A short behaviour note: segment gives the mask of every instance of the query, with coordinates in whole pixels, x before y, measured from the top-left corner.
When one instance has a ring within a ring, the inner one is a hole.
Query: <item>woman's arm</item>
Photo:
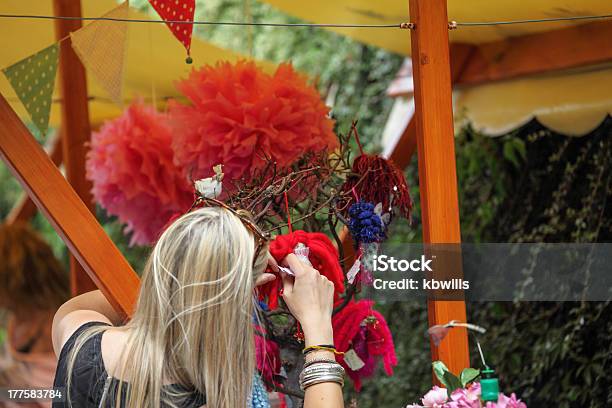
[[[331,382],[327,382],[308,387],[305,392],[304,408],[339,408],[344,407],[342,388],[339,384]],[[324,344],[333,344],[333,332],[330,319],[328,323],[322,323],[317,326],[307,327],[302,327],[304,332],[305,340],[305,347]],[[320,350],[309,354],[309,357],[313,359],[321,359],[335,361],[335,356],[333,352]]]
[[[318,271],[304,264],[295,255],[290,254],[284,261],[295,274],[295,278],[283,275],[283,298],[293,315],[297,318],[301,325],[305,336],[305,346],[333,344],[333,331],[331,321],[333,307],[334,285],[325,277],[320,275]],[[327,382],[310,386],[305,390],[304,408],[344,408],[342,388],[339,384],[332,382]],[[309,359],[323,359],[331,361],[335,360],[333,352],[327,351],[317,351],[309,354]]]
[[[99,290],[95,290],[72,298],[61,306],[56,313],[53,320],[52,333],[53,346],[56,354],[58,356],[64,344],[77,329],[83,324],[94,321],[107,323],[117,325],[122,323],[122,318],[114,309]]]

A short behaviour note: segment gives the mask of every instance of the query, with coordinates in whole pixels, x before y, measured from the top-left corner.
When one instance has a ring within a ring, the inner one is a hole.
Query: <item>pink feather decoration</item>
[[[173,161],[174,157],[171,147],[172,133],[167,123],[167,116],[140,102],[133,102],[120,117],[105,123],[98,132],[93,133],[86,164],[87,178],[93,182],[93,197],[109,214],[117,216],[121,222],[126,224],[125,233],[133,232],[129,244],[149,244],[156,240],[161,230],[173,214],[186,211],[192,202],[193,194],[187,179]]]
[[[274,378],[281,372],[281,366],[280,349],[276,342],[268,339],[265,339],[263,335],[258,335],[256,333],[255,338],[256,362],[257,369],[261,374],[262,377],[268,385],[273,384],[280,386],[282,385]],[[263,330],[258,327],[260,326],[255,326],[256,331],[260,331],[263,334]]]
[[[391,333],[383,316],[378,312],[372,309],[374,302],[369,300],[361,300],[354,302],[352,301],[332,318],[332,322],[334,334],[334,344],[337,350],[343,352],[353,349],[365,364],[362,368],[356,371],[350,369],[342,357],[337,357],[338,362],[344,367],[348,376],[353,380],[356,391],[360,391],[362,384],[362,379],[373,375],[378,360],[382,359],[384,368],[387,375],[393,375],[393,367],[397,365],[397,358]],[[362,324],[369,317],[373,317],[374,322]]]
[[[193,70],[188,78],[178,83],[177,88],[188,98],[188,105],[174,100],[169,102],[169,112],[174,132],[173,145],[176,162],[195,179],[212,176],[212,166],[221,163],[227,180],[249,180],[253,172],[265,166],[263,155],[270,157],[281,167],[286,167],[308,151],[334,150],[339,144],[333,130],[333,122],[328,116],[329,111],[315,88],[307,84],[306,78],[297,73],[290,64],[281,64],[272,75],[265,73],[252,62],[240,61],[234,64],[222,61],[215,66],[204,66],[198,70]]]

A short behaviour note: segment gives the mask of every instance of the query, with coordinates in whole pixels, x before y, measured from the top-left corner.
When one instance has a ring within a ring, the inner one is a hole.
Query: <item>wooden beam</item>
[[[411,32],[412,55],[414,82],[416,130],[418,151],[419,179],[424,243],[460,243],[460,232],[453,121],[450,57],[447,25],[448,21],[446,0],[409,0],[411,21],[415,24],[415,30]],[[453,328],[437,348],[431,343],[432,359],[444,361],[452,372],[458,373],[470,364],[468,346],[467,331]],[[429,325],[443,324],[453,320],[466,321],[465,303],[461,301],[436,301],[430,300],[428,304]]]
[[[81,62],[71,46],[70,41],[61,41],[60,46],[60,57],[59,61],[60,85],[62,100],[63,158],[66,177],[84,203],[91,212],[95,214],[95,208],[91,194],[92,185],[85,177],[85,166],[87,147],[91,132],[89,117],[87,87],[85,70]],[[72,255],[70,259],[71,273],[71,284],[72,294],[75,295],[86,292],[95,288],[94,284],[77,261]],[[82,17],[80,0],[53,0],[55,16]],[[55,21],[56,37],[59,41],[75,31],[82,27],[81,20],[66,20],[59,19]]]
[[[414,114],[408,120],[407,126],[404,131],[389,157],[390,157],[401,170],[408,166],[417,147],[416,136],[416,120]],[[451,70],[451,80],[454,84],[465,70],[471,56],[474,53],[475,47],[471,45],[459,44],[450,44]],[[411,97],[414,89],[412,87],[408,90]],[[396,95],[401,96],[401,92]]]
[[[129,315],[134,307],[139,284],[139,278],[104,231],[90,211],[38,143],[27,129],[2,95],[0,95],[0,156],[42,213],[46,216],[56,231],[66,244],[74,257],[83,265],[86,272],[113,305],[118,312],[125,316]]]
[[[23,193],[8,215],[5,221],[8,225],[18,221],[23,222],[29,222],[31,218],[33,218],[37,211],[37,207],[26,193]],[[49,143],[48,154],[52,162],[59,167],[62,160],[62,145],[61,141],[62,139],[61,134],[56,134]]]
[[[480,44],[474,48],[474,52],[470,56],[469,63],[455,84],[471,85],[503,80],[529,75],[540,74],[554,71],[604,63],[612,61],[612,47],[609,42],[612,37],[612,21],[598,21],[549,31],[515,37],[510,37],[503,40]]]
[[[389,157],[400,169],[405,169],[408,165],[417,149],[416,132],[416,121],[414,113],[408,121],[408,123],[404,131]]]

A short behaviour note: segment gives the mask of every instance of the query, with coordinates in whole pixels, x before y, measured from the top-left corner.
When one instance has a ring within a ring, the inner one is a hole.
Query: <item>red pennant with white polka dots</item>
[[[193,24],[179,23],[182,21],[189,22],[193,22],[195,9],[195,0],[149,0],[150,3],[160,16],[166,23],[175,36],[186,48],[188,55],[190,54],[191,40],[192,36]]]

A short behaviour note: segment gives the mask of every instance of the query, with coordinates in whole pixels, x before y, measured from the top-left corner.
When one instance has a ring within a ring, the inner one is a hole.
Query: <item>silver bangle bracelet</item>
[[[316,362],[309,365],[303,369],[303,372],[305,372],[328,369],[329,370],[336,370],[344,373],[344,368],[339,364],[335,362]]]
[[[333,375],[337,375],[343,377],[345,373],[344,369],[340,365],[332,366],[333,365],[327,366],[322,366],[315,365],[305,368],[300,374],[300,379],[308,377],[314,375],[328,374]]]
[[[311,386],[323,383],[333,382],[339,384],[342,388],[344,384],[343,377],[336,375],[318,375],[320,376],[313,377],[306,380],[300,382],[300,387],[303,392],[305,390]]]
[[[310,386],[326,382],[333,382],[338,384],[342,387],[344,384],[344,378],[345,370],[341,365],[335,362],[317,362],[303,369],[299,377],[300,387],[303,391]]]

